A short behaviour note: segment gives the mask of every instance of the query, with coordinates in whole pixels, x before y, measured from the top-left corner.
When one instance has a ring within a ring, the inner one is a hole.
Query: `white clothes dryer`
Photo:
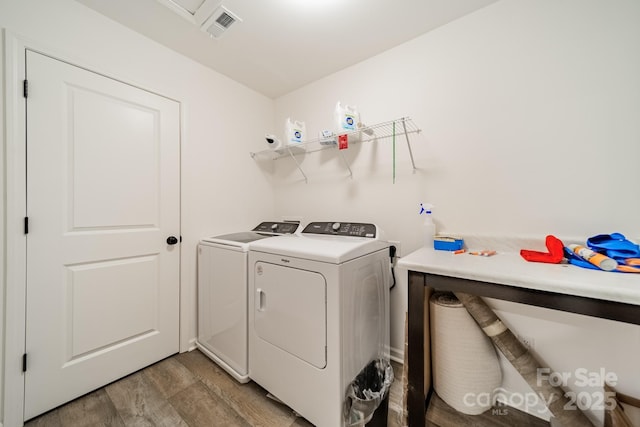
[[[249,354],[250,378],[318,427],[334,427],[344,425],[343,410],[345,395],[348,385],[369,362],[380,357],[388,358],[389,344],[389,293],[390,271],[389,244],[379,238],[379,231],[374,224],[357,223],[313,222],[309,224],[301,233],[253,242],[249,252]]]
[[[249,246],[252,242],[280,235],[295,233],[300,224],[287,222],[263,222],[250,231],[205,238],[198,245],[198,335],[196,342],[197,347],[238,381],[244,383],[249,381],[248,373],[247,284],[247,257]]]

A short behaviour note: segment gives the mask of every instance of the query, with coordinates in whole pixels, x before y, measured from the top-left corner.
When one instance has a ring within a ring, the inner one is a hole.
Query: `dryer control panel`
[[[302,232],[304,234],[313,234],[332,235],[356,237],[377,238],[377,229],[374,224],[366,223],[362,223],[322,222],[311,222],[306,226]]]
[[[262,233],[287,234],[292,234],[296,232],[300,223],[290,222],[262,222],[251,231]]]

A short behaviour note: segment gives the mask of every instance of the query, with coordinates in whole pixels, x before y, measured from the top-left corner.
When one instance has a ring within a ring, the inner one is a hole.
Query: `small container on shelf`
[[[464,240],[460,237],[444,235],[436,235],[434,238],[434,249],[438,250],[449,251],[455,251],[463,249],[464,244]]]

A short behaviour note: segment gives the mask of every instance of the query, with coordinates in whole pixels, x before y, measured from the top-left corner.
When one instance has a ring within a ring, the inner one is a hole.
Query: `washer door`
[[[198,342],[230,367],[239,377],[248,376],[247,281],[247,253],[238,248],[231,246],[213,246],[200,244],[198,251]]]
[[[254,285],[254,331],[259,338],[287,352],[320,369],[326,367],[326,280],[320,273],[262,262],[257,262],[254,267],[255,280]]]

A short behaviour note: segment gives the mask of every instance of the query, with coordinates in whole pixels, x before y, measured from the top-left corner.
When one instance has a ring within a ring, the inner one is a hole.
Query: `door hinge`
[[[23,94],[24,98],[28,98],[28,80],[25,79],[23,82]]]
[[[24,219],[24,234],[28,234],[29,232],[29,219],[30,218],[26,217]]]
[[[26,372],[27,370],[27,353],[24,353],[22,359],[22,372]]]

